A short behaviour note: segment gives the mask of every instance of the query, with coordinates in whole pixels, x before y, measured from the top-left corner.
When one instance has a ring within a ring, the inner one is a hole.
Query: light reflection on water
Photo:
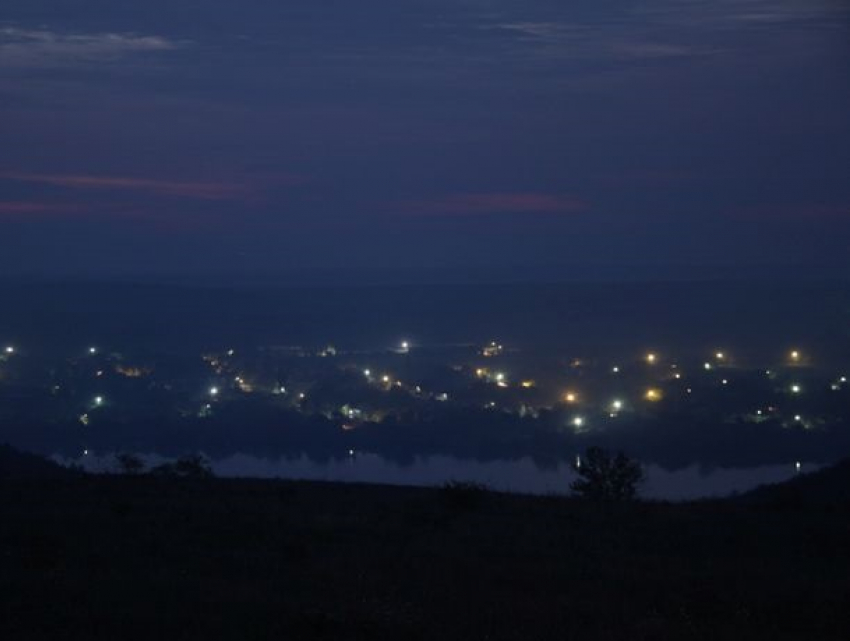
[[[483,462],[444,456],[419,458],[409,464],[401,465],[374,454],[357,454],[346,459],[317,462],[303,455],[297,458],[266,459],[238,453],[212,462],[213,471],[220,477],[248,477],[379,483],[399,485],[434,486],[450,481],[477,482],[498,490],[535,494],[569,494],[569,485],[575,476],[569,465],[564,463],[556,467],[540,468],[529,458]],[[788,480],[797,474],[794,464],[766,465],[750,468],[705,468],[695,465],[671,471],[651,464],[645,466],[647,481],[642,488],[641,495],[647,498],[673,500],[723,496],[752,489],[760,485]],[[111,454],[61,461],[78,463],[90,471],[110,471],[116,469]],[[141,456],[150,467],[167,460],[157,455]],[[820,466],[803,463],[802,472],[812,472]]]

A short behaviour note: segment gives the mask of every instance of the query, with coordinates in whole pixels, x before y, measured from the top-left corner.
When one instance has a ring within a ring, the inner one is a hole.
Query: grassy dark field
[[[836,473],[732,500],[682,504],[595,505],[577,500],[496,494],[465,487],[425,489],[302,482],[134,477],[84,477],[0,480],[0,639],[568,639],[850,639],[850,508],[846,468]]]

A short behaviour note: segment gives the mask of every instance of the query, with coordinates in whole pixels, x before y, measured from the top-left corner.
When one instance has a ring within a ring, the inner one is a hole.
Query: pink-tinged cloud
[[[401,203],[400,210],[407,214],[424,216],[431,215],[449,216],[454,215],[521,214],[556,214],[575,213],[588,209],[587,203],[571,195],[561,194],[526,193],[476,193],[454,195],[439,199]]]
[[[46,215],[57,213],[71,212],[77,209],[71,206],[48,203],[25,201],[0,201],[0,216],[7,216],[20,217]]]
[[[174,181],[142,178],[87,175],[37,174],[14,172],[1,172],[0,178],[14,181],[36,183],[73,189],[104,190],[124,190],[144,192],[158,196],[193,198],[203,200],[226,200],[249,196],[253,190],[242,184],[219,182],[196,182]]]

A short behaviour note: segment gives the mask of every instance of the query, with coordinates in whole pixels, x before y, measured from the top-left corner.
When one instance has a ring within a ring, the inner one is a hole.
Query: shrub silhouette
[[[145,467],[144,463],[140,457],[130,453],[122,453],[116,456],[116,462],[120,473],[126,475],[136,475],[142,473]]]
[[[213,474],[209,461],[204,457],[200,455],[186,456],[179,459],[174,463],[174,470],[178,476],[190,478],[211,478]]]
[[[452,508],[466,510],[474,509],[480,506],[490,491],[488,487],[478,483],[454,481],[449,481],[441,486],[439,490],[439,494],[442,500]]]
[[[165,477],[190,478],[201,479],[210,478],[214,476],[209,462],[203,455],[195,455],[191,456],[185,456],[172,463],[165,463],[151,469],[152,476]]]
[[[646,478],[639,462],[635,461],[620,453],[613,457],[602,448],[590,447],[582,458],[572,466],[579,478],[572,482],[570,487],[576,493],[585,498],[596,501],[623,501],[636,499],[639,484]]]

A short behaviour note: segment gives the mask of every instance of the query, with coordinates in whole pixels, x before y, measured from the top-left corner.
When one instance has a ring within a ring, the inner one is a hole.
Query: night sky
[[[359,0],[256,0],[248,2],[169,0],[3,0],[0,23],[0,274],[93,275],[440,271],[454,278],[479,271],[562,279],[601,271],[621,276],[645,267],[670,276],[701,267],[726,273],[757,268],[782,272],[850,274],[850,4],[841,0]]]

